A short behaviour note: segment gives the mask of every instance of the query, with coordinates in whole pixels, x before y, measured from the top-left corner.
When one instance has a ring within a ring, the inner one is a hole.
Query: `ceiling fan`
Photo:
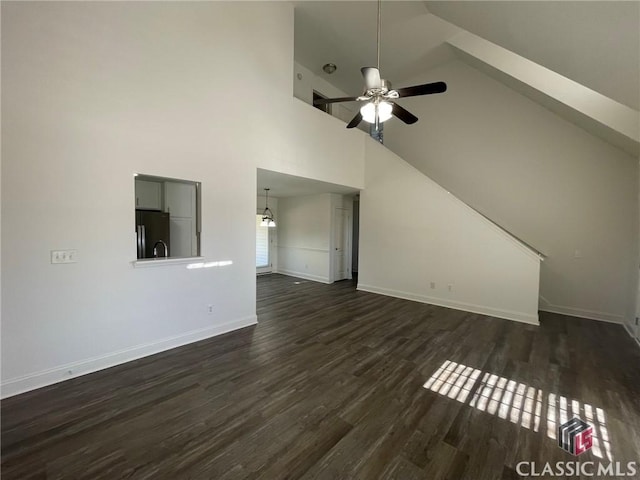
[[[395,89],[391,89],[391,85],[388,81],[381,78],[379,69],[380,61],[381,0],[378,0],[377,51],[377,67],[366,67],[360,68],[365,82],[365,88],[363,94],[357,97],[321,98],[314,100],[314,105],[318,105],[343,102],[366,102],[355,117],[347,124],[347,128],[353,128],[359,125],[362,120],[374,124],[377,131],[379,124],[395,116],[408,125],[418,122],[417,117],[401,106],[394,102],[394,99],[446,92],[447,86],[445,82],[437,82]]]

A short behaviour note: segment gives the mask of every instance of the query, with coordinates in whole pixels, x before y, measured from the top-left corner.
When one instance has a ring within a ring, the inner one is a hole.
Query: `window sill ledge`
[[[204,261],[204,257],[199,256],[197,257],[164,258],[150,259],[136,260],[132,262],[133,268],[142,268],[157,267],[188,264],[196,263]]]

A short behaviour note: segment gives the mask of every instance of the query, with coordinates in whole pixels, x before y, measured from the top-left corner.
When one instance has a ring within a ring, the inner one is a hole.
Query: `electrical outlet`
[[[77,254],[77,250],[57,250],[55,251],[51,251],[51,264],[56,264],[75,263],[77,262],[76,258]]]
[[[436,286],[435,282],[430,282],[430,287],[431,289],[435,289],[436,287]]]
[[[208,310],[207,308],[208,314],[212,314],[213,312],[213,305],[211,304],[209,305],[208,306]]]
[[[448,291],[450,291],[450,293],[453,289],[453,284],[448,284]]]

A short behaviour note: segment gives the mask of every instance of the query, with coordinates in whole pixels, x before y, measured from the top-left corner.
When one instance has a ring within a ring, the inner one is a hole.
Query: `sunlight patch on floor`
[[[447,360],[436,371],[423,386],[427,389],[462,403],[466,403],[470,406],[536,432],[540,430],[544,410],[546,414],[546,436],[557,441],[557,428],[575,416],[584,420],[593,427],[593,444],[592,451],[596,457],[613,460],[609,436],[606,423],[604,410],[554,393],[545,394],[542,390],[504,377]]]

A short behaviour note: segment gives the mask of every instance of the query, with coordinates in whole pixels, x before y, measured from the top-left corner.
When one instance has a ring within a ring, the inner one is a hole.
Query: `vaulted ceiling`
[[[422,2],[382,1],[381,74],[396,87],[404,86],[413,77],[422,76],[434,67],[457,58],[469,63],[569,119],[637,156],[640,142],[640,1],[430,1]],[[376,64],[376,36],[377,2],[373,1],[310,1],[295,2],[295,60],[349,94],[359,94],[363,88],[359,67]],[[334,62],[339,68],[331,77],[321,71],[322,64]]]
[[[628,106],[638,110],[640,105],[640,2],[634,1],[493,1],[487,2],[461,1],[427,1],[426,5],[431,13],[462,28]]]
[[[376,66],[376,43],[377,3],[368,1],[301,1],[295,3],[295,60],[348,93],[360,93],[362,89],[362,78],[359,71],[362,66]],[[428,13],[425,3],[413,1],[382,2],[381,70],[384,77],[399,87],[401,81],[422,73],[432,67],[455,58],[454,54],[444,43],[461,30]],[[322,65],[332,61],[339,69],[329,77],[322,70]]]

